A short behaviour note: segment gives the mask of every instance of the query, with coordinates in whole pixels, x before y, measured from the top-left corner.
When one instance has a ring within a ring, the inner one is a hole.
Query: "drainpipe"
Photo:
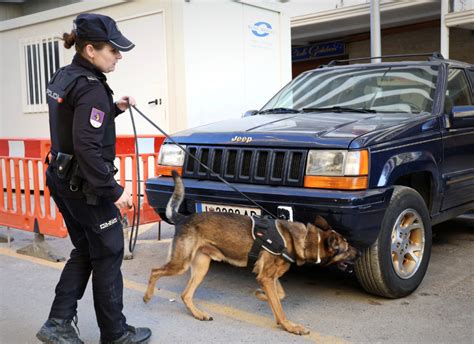
[[[448,59],[449,57],[449,27],[447,27],[445,19],[446,16],[449,12],[449,0],[441,0],[441,12],[440,35],[440,51],[444,58]]]
[[[377,56],[381,56],[381,42],[380,19],[380,11],[379,0],[371,0],[370,7],[370,19],[371,41],[371,57]],[[374,63],[381,62],[381,59],[372,59],[371,62]]]

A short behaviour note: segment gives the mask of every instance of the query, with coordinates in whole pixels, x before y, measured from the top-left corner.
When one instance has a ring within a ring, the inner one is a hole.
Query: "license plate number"
[[[196,203],[196,211],[200,213],[203,212],[215,212],[232,213],[242,215],[252,216],[257,215],[261,215],[261,209],[253,207],[246,207],[230,205],[224,205],[204,203]]]

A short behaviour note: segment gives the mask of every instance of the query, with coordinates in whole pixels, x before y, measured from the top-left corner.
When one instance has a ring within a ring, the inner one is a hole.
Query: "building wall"
[[[192,127],[229,118],[240,118],[245,111],[252,109],[259,109],[285,84],[291,79],[290,70],[290,54],[289,21],[281,17],[279,13],[236,2],[223,2],[218,6],[208,1],[194,0],[184,5],[184,30],[185,36],[186,96],[188,107],[188,125]],[[267,36],[259,37],[252,33],[251,27],[258,22],[265,22],[271,25],[271,30]]]
[[[34,37],[39,35],[52,34],[59,36],[64,32],[70,32],[72,28],[72,22],[78,12],[64,17],[0,32],[0,36],[2,40],[2,48],[0,52],[1,60],[2,80],[8,80],[8,88],[4,87],[1,91],[3,100],[0,105],[2,121],[0,128],[0,136],[18,137],[49,137],[48,117],[47,112],[37,113],[24,113],[22,105],[22,88],[19,39],[27,37]],[[168,95],[176,100],[169,103],[169,111],[176,114],[178,123],[185,123],[186,112],[176,111],[174,103],[185,103],[183,99],[176,99],[176,95],[183,94],[175,89],[179,84],[174,71],[183,67],[174,61],[174,56],[183,53],[183,49],[173,36],[172,25],[178,25],[172,21],[170,15],[174,2],[164,1],[151,2],[129,2],[95,10],[94,12],[108,15],[118,20],[122,18],[158,10],[162,8],[167,19],[165,23],[167,57],[172,63],[168,63],[168,79],[174,82],[168,86]],[[63,65],[69,64],[75,52],[73,48],[65,51]],[[181,128],[172,127],[171,130],[176,130]],[[129,94],[133,94],[132,86]]]
[[[0,21],[8,19],[17,17],[23,15],[23,10],[20,4],[14,3],[1,3],[0,6]]]
[[[60,7],[69,5],[74,3],[81,2],[81,0],[46,0],[48,1],[42,0],[28,0],[22,5],[23,9],[23,14],[21,15],[26,15],[43,11],[51,9],[56,9]]]
[[[167,76],[167,98],[165,102],[169,131],[173,132],[197,125],[223,119],[240,117],[244,111],[250,108],[259,108],[280,88],[291,79],[291,54],[289,18],[264,8],[230,1],[222,2],[218,4],[204,0],[194,0],[190,2],[162,0],[158,1],[137,1],[116,3],[107,7],[91,8],[91,3],[83,2],[64,7],[63,17],[57,18],[57,12],[47,11],[15,19],[24,26],[17,27],[10,21],[1,27],[0,36],[2,40],[1,65],[3,80],[8,80],[8,86],[0,90],[4,101],[0,104],[2,121],[0,136],[23,137],[49,137],[48,112],[24,113],[22,103],[22,84],[20,50],[19,40],[23,38],[47,35],[59,37],[72,29],[72,21],[78,13],[85,11],[108,15],[116,19],[120,24],[120,20],[158,11],[164,12],[166,44]],[[251,46],[256,43],[249,40],[249,22],[260,20],[273,20],[274,30],[271,45]],[[132,134],[128,119],[121,115],[116,129],[120,133]],[[75,52],[73,48],[65,51],[62,65],[69,64]],[[153,32],[143,26],[143,34],[150,37],[150,45],[154,42]],[[145,68],[151,62],[144,53],[143,62],[138,68]],[[131,82],[128,94],[134,95],[134,86]],[[114,88],[114,74],[110,74],[111,87]],[[39,22],[32,23],[27,20],[35,17]],[[123,67],[128,55],[133,52],[124,54]]]
[[[0,51],[0,137],[3,137],[2,132],[4,127],[3,122],[3,116],[4,118],[3,112],[4,110],[1,104],[4,104],[4,99],[3,101],[4,95],[3,90],[4,84],[3,80],[5,80],[3,60],[3,55]],[[5,45],[4,44],[3,37],[0,33],[0,47],[4,47]]]
[[[74,3],[80,2],[83,0],[29,0],[21,2],[13,3],[0,3],[0,21],[3,20],[10,19],[31,14],[51,9],[56,9],[59,7],[68,5]]]
[[[419,25],[419,28],[415,28],[408,30],[392,29],[382,34],[382,55],[400,54],[440,52],[440,36],[439,21],[432,24]],[[464,29],[454,28],[450,28],[450,58],[456,60],[472,63],[474,63],[474,35],[472,31]],[[367,34],[353,38],[347,44],[347,50],[349,53],[349,58],[365,57],[370,56],[370,36]],[[397,60],[404,60],[402,58]]]
[[[464,61],[469,63],[474,64],[474,31],[465,29],[455,28],[450,28],[450,58],[452,59]]]

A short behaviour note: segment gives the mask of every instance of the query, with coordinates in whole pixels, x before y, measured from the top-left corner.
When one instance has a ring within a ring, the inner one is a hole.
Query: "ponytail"
[[[64,41],[64,47],[67,49],[69,49],[75,44],[76,40],[77,39],[75,30],[72,30],[71,33],[63,33],[63,37],[62,38]]]

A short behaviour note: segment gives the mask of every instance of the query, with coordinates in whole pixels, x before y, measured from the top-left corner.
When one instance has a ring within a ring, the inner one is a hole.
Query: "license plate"
[[[200,213],[205,212],[218,212],[231,213],[250,216],[257,215],[261,215],[261,209],[254,207],[245,207],[233,205],[224,205],[204,203],[196,203],[196,212]]]

